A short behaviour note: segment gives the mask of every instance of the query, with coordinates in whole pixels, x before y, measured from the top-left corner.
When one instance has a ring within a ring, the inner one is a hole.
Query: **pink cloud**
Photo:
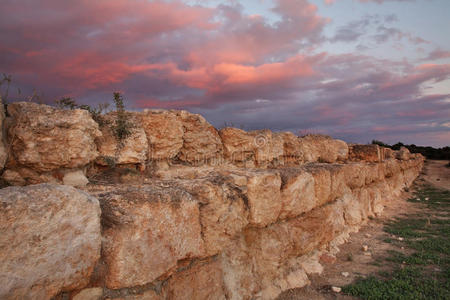
[[[363,3],[376,3],[381,4],[385,2],[413,2],[416,0],[357,0],[358,2]],[[335,3],[337,1],[335,0],[324,0],[325,4],[327,5],[331,5]]]
[[[226,90],[232,90],[243,85],[247,89],[253,89],[259,85],[271,85],[276,86],[283,82],[294,80],[301,77],[312,76],[314,72],[312,65],[301,56],[294,56],[283,62],[275,63],[267,63],[259,65],[248,65],[232,63],[218,63],[208,67],[202,66],[186,70],[180,69],[175,63],[157,64],[148,66],[148,70],[159,71],[164,71],[168,79],[175,83],[193,88],[205,90],[213,94],[222,92]]]
[[[429,109],[417,109],[419,110],[410,111],[406,111],[398,112],[397,115],[401,117],[407,116],[408,117],[431,117],[436,115],[437,113],[436,111]]]
[[[359,2],[364,3],[369,3],[371,2],[381,4],[385,2],[413,2],[416,0],[358,0]]]
[[[437,60],[441,59],[450,58],[450,51],[448,51],[440,49],[437,49],[433,51],[423,60]]]

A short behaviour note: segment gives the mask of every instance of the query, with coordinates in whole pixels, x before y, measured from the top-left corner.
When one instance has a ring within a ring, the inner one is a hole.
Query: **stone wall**
[[[339,245],[371,217],[381,214],[384,207],[406,187],[410,186],[420,171],[424,160],[421,155],[411,154],[405,149],[395,152],[373,145],[351,145],[323,136],[308,136],[300,138],[288,132],[276,133],[266,130],[246,132],[235,128],[214,129],[203,117],[183,111],[150,111],[129,114],[134,124],[131,134],[120,146],[108,127],[97,125],[84,110],[62,111],[46,106],[26,103],[9,105],[6,125],[11,152],[2,177],[11,184],[22,185],[43,182],[51,183],[21,187],[9,187],[0,190],[1,211],[0,216],[1,277],[0,298],[35,298],[48,299],[66,294],[75,299],[272,299],[284,290],[308,285],[310,274],[321,272],[320,256],[335,254]],[[96,176],[109,167],[111,173],[134,167],[133,180],[126,184],[100,183],[94,180],[81,190],[54,183],[79,183],[84,174]],[[117,165],[113,169],[104,159],[113,155]],[[112,113],[104,118],[115,118]],[[29,273],[23,268],[33,268]]]
[[[61,110],[45,105],[23,102],[8,105],[8,118],[4,121],[7,141],[9,148],[9,155],[2,178],[11,185],[22,185],[42,183],[62,183],[80,186],[87,184],[85,175],[94,173],[111,164],[137,169],[142,171],[146,168],[155,171],[172,167],[195,166],[225,166],[230,165],[246,168],[274,168],[286,166],[294,166],[309,162],[322,162],[331,163],[348,160],[349,148],[345,142],[323,136],[313,135],[300,138],[289,132],[274,133],[269,130],[259,130],[247,132],[236,128],[224,128],[218,131],[201,116],[184,111],[164,110],[150,110],[143,112],[127,112],[127,117],[132,125],[131,134],[123,141],[117,140],[112,129],[116,115],[112,112],[102,117],[102,124],[97,124],[86,110]],[[4,151],[0,142],[0,169],[1,164]],[[4,117],[0,109],[0,121]]]

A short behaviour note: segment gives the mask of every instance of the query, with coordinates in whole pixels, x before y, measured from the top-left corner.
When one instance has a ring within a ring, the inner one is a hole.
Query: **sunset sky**
[[[17,99],[17,88],[21,89],[23,95],[30,95],[34,88],[41,93],[43,101],[49,103],[62,96],[73,96],[78,102],[92,105],[111,101],[113,90],[123,92],[128,109],[161,108],[185,109],[202,115],[216,127],[222,127],[226,123],[249,130],[266,128],[300,133],[322,133],[351,142],[368,143],[374,138],[390,143],[402,142],[443,147],[450,144],[450,0],[340,0],[162,1],[126,0],[2,0],[0,12],[0,73],[12,74],[11,98]]]

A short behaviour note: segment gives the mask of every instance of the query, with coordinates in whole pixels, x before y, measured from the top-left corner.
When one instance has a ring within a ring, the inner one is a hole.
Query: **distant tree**
[[[402,147],[406,147],[411,153],[419,153],[423,155],[428,159],[443,160],[450,160],[450,147],[448,146],[441,148],[436,148],[428,146],[418,146],[414,144],[406,145],[401,142],[399,142],[393,145],[392,146],[381,141],[373,140],[371,144],[376,144],[381,146],[390,148],[394,150],[398,150]]]
[[[394,150],[400,150],[400,148],[405,146],[403,143],[399,142],[395,144],[390,147]]]
[[[375,144],[383,147],[391,147],[391,146],[381,141],[377,140],[372,140],[371,144]]]

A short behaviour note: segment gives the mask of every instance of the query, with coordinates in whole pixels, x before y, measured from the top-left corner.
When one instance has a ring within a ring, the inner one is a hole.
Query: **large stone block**
[[[393,176],[401,171],[400,166],[398,161],[394,159],[388,159],[384,161],[384,174],[386,178],[392,177]]]
[[[98,124],[94,121],[88,111],[79,109],[73,110],[61,110],[45,105],[41,105],[29,102],[17,102],[8,105],[8,112],[11,117],[8,122],[8,140],[11,146],[14,161],[20,165],[40,172],[45,171],[49,171],[61,168],[73,168],[82,167],[95,159],[98,155],[95,138],[100,137],[101,133],[98,128]]]
[[[314,188],[315,200],[316,206],[320,206],[330,201],[332,196],[332,181],[331,174],[329,169],[323,165],[317,164],[313,164],[305,166],[305,170],[313,176],[314,180]]]
[[[340,140],[336,140],[331,138],[327,136],[319,135],[306,135],[306,136],[299,138],[300,144],[300,148],[303,153],[304,161],[307,162],[316,162],[333,163],[337,161],[342,161],[347,159],[349,151],[348,145],[344,142]]]
[[[249,213],[246,205],[247,197],[243,192],[240,187],[234,184],[232,179],[227,176],[215,175],[211,175],[204,179],[188,180],[179,180],[176,184],[184,188],[200,202],[200,220],[202,227],[202,233],[205,244],[206,251],[206,255],[210,256],[219,253],[230,243],[231,239],[240,233],[249,223],[248,218]]]
[[[369,185],[375,182],[378,182],[385,179],[386,175],[386,167],[384,163],[366,163],[368,164],[364,164],[364,166],[366,170],[366,185]]]
[[[263,227],[276,221],[277,220],[282,208],[281,195],[280,188],[281,190],[281,179],[279,173],[275,171],[258,171],[248,171],[243,174],[247,180],[246,185],[247,193],[246,193],[249,209],[249,220],[250,224],[259,227]]]
[[[219,133],[220,137],[221,137],[224,149],[224,154],[226,159],[233,163],[240,162],[244,162],[249,160],[254,161],[255,157],[254,149],[255,147],[254,142],[254,138],[245,131],[240,129],[228,127],[220,130]]]
[[[301,214],[310,211],[318,204],[316,203],[314,177],[304,169],[298,168],[287,168],[285,169],[280,169],[281,181],[282,181],[281,190],[281,197],[282,207],[279,218],[282,219],[295,217]]]
[[[285,259],[306,254],[326,244],[339,234],[344,228],[343,208],[341,203],[336,202],[332,204],[317,208],[299,217],[271,225],[264,229],[252,228],[245,231],[245,235],[247,244],[252,250],[251,251],[257,262],[270,267],[271,261],[279,263]]]
[[[403,161],[408,161],[410,158],[411,154],[409,150],[405,147],[401,147],[400,150],[396,151],[396,158]]]
[[[223,149],[222,142],[217,130],[200,115],[196,114],[192,114],[186,111],[179,111],[177,115],[181,121],[184,130],[183,141],[183,145],[177,157],[181,160],[195,165],[210,164],[217,165],[222,162]]]
[[[100,256],[101,238],[100,231],[100,209],[98,200],[84,192],[67,186],[45,184],[22,187],[9,187],[0,190],[0,250],[0,299],[49,299],[62,291],[81,289],[89,283],[90,277],[96,263]]]
[[[252,263],[254,259],[245,242],[244,235],[240,235],[239,237],[233,240],[231,245],[225,249],[220,255],[219,258],[222,267],[224,284],[226,288],[228,298],[233,300],[248,299],[252,299],[261,288],[261,282],[257,280]]]
[[[255,166],[262,167],[267,167],[275,158],[279,158],[281,151],[281,140],[278,135],[274,140],[271,130],[258,130],[247,132],[240,129],[227,127],[220,130],[219,133],[223,143],[225,158],[232,163],[241,166],[251,167]]]
[[[299,217],[274,224],[262,229],[258,228],[250,228],[245,231],[245,240],[248,248],[240,251],[248,252],[251,259],[247,264],[250,264],[254,280],[257,284],[263,298],[268,299],[274,296],[284,290],[296,285],[302,286],[302,282],[307,282],[306,273],[304,279],[299,273],[301,270],[300,262],[295,263],[296,258],[309,253],[314,250],[324,247],[344,230],[343,208],[341,203],[333,203],[333,204],[318,208]],[[300,282],[290,281],[295,274],[299,275]]]
[[[97,144],[100,156],[99,160],[97,162],[104,165],[108,165],[106,159],[114,159],[115,164],[144,164],[148,155],[148,141],[144,130],[141,125],[139,117],[136,113],[126,112],[126,116],[127,120],[131,126],[130,131],[130,135],[120,142],[114,132],[114,128],[117,117],[117,113],[112,113],[102,116],[103,124],[99,127],[103,135],[95,140]]]
[[[291,132],[282,132],[274,134],[274,140],[281,139],[282,144],[282,148],[281,157],[279,152],[274,156],[279,159],[281,164],[288,165],[297,165],[301,163],[304,159],[304,155],[299,138]]]
[[[382,149],[384,155],[384,159],[391,159],[395,158],[395,151],[390,148],[384,147]]]
[[[173,158],[177,156],[183,145],[183,136],[184,132],[182,123],[174,111],[160,110],[147,110],[140,115],[141,123],[147,137],[149,147],[148,152],[148,159],[153,160],[164,160]]]
[[[354,144],[349,146],[349,160],[355,161],[376,162],[381,162],[382,160],[382,151],[379,146],[375,144],[365,145]]]
[[[344,175],[346,182],[347,186],[351,189],[360,188],[364,186],[365,184],[366,179],[367,175],[367,170],[365,167],[364,163],[360,162],[351,162],[343,165],[342,166],[342,167],[344,171]]]
[[[224,285],[221,265],[218,260],[212,260],[214,261],[196,262],[188,269],[176,273],[168,280],[168,284],[165,288],[166,299],[171,300],[181,300],[185,299],[188,300],[193,299],[204,300],[208,299],[213,300],[227,299]]]
[[[353,190],[351,194],[347,194],[343,196],[340,200],[342,201],[344,210],[344,217],[345,221],[348,226],[353,227],[360,225],[367,217],[369,210],[371,210],[369,195],[366,188],[359,189]]]
[[[173,188],[171,182],[156,182],[152,185],[140,186],[125,186],[108,191],[103,191],[98,195],[102,209],[103,239],[103,255],[107,266],[106,277],[106,287],[114,289],[142,285],[153,281],[163,275],[168,275],[176,266],[178,260],[199,257],[205,254],[204,244],[202,239],[199,209],[197,201],[183,189]]]

